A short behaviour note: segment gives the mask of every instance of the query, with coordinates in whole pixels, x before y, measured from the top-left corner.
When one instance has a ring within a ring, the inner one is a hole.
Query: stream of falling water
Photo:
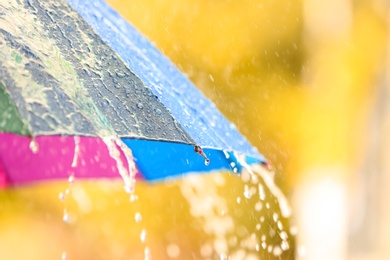
[[[282,218],[289,218],[291,214],[291,209],[286,199],[280,189],[275,185],[272,172],[268,169],[260,165],[249,165],[241,158],[236,156],[238,161],[243,167],[241,174],[241,178],[244,183],[243,197],[239,196],[236,200],[237,206],[239,209],[244,200],[254,202],[254,212],[248,212],[247,217],[259,215],[257,222],[254,226],[249,228],[250,232],[246,237],[240,237],[236,235],[238,226],[233,217],[232,212],[229,213],[229,205],[233,204],[218,194],[218,189],[222,188],[226,188],[225,178],[224,174],[211,174],[212,181],[205,181],[204,176],[197,174],[190,175],[184,178],[180,188],[183,195],[189,203],[192,216],[204,220],[203,228],[206,233],[213,234],[214,238],[210,241],[205,241],[204,245],[200,248],[200,253],[203,258],[214,258],[217,256],[220,260],[227,259],[260,259],[259,254],[261,250],[276,257],[280,257],[284,252],[290,249],[290,235],[294,234],[289,230],[285,230],[282,222]],[[275,205],[271,206],[272,198],[276,199],[279,206],[281,217],[275,207]],[[279,242],[273,242],[276,235]],[[268,228],[271,224],[274,228]]]
[[[204,220],[203,228],[207,234],[213,234],[213,239],[204,243],[200,249],[200,253],[203,258],[211,258],[217,255],[219,259],[259,259],[257,254],[261,249],[277,257],[291,248],[289,241],[291,232],[285,230],[280,216],[276,211],[272,213],[272,220],[276,228],[268,234],[257,235],[253,232],[246,237],[235,237],[231,238],[236,226],[234,219],[229,213],[229,201],[218,193],[218,189],[225,186],[224,174],[212,174],[213,182],[204,181],[203,176],[198,174],[187,175],[181,183],[180,188],[183,195],[190,205],[191,215]],[[274,182],[272,171],[260,165],[249,165],[245,162],[245,158],[235,154],[238,162],[243,168],[240,176],[244,184],[242,193],[243,197],[239,196],[236,200],[237,205],[242,204],[244,200],[251,200],[257,198],[254,208],[254,212],[260,212],[272,210],[270,203],[265,200],[271,195],[277,200],[282,218],[289,218],[291,214],[291,209],[284,195]],[[111,136],[101,138],[107,147],[110,156],[115,162],[119,173],[124,183],[124,190],[130,194],[130,203],[138,198],[135,196],[136,168],[131,150],[117,137]],[[59,199],[64,203],[63,221],[68,224],[75,222],[68,210],[66,199],[72,192],[74,182],[76,177],[73,171],[68,176],[68,186],[65,191],[59,193]],[[74,153],[71,167],[77,168],[80,156],[80,137],[74,136]],[[151,259],[151,251],[146,242],[147,238],[147,229],[142,229],[139,238],[144,247],[144,260]],[[263,214],[252,230],[260,231],[266,223]],[[34,137],[30,143],[30,148],[33,153],[38,153],[38,144]],[[280,243],[276,244],[270,243],[268,236],[272,237],[276,234],[280,239]],[[135,212],[134,219],[137,224],[143,220],[140,212]],[[64,251],[61,256],[62,260],[68,260],[68,252]],[[124,155],[128,168],[122,159],[120,154]],[[236,164],[232,165],[233,171],[237,172]],[[241,247],[232,249],[232,243]],[[172,247],[170,251],[174,253],[177,248]]]

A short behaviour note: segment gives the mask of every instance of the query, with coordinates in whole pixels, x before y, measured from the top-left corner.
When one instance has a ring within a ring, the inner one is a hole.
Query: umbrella
[[[151,181],[179,175],[189,172],[206,172],[223,169],[239,173],[246,164],[259,163],[267,164],[265,159],[216,108],[214,104],[204,97],[183,74],[146,39],[103,1],[62,1],[8,1],[2,4],[0,31],[0,186],[15,185],[41,180],[61,178],[113,178],[122,176],[128,188],[132,190],[135,175]]]

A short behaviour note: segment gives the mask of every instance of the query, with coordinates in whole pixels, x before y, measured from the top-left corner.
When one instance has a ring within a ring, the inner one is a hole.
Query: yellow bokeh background
[[[146,36],[186,74],[217,106],[262,153],[273,162],[281,175],[286,188],[293,186],[300,174],[313,167],[325,167],[336,163],[353,167],[364,149],[364,134],[368,114],[376,93],[376,85],[383,66],[387,35],[386,18],[374,1],[351,3],[352,15],[349,31],[337,36],[324,34],[320,37],[311,37],[305,30],[304,5],[302,1],[218,1],[137,1],[109,0],[111,5]]]
[[[208,1],[204,0],[107,0],[109,4],[149,39],[214,103],[228,119],[236,124],[241,133],[271,161],[276,171],[276,181],[289,199],[303,180],[324,174],[317,169],[340,168],[345,169],[337,178],[354,182],[357,169],[366,156],[368,125],[385,72],[388,31],[386,1],[341,1],[347,8],[345,14],[334,8],[327,17],[326,10],[311,8],[320,2],[313,0],[290,0],[286,1],[258,0],[233,1],[229,0]],[[181,247],[180,259],[191,259],[195,253],[210,236],[202,229],[203,221],[191,216],[188,203],[180,191],[183,180],[157,184],[137,183],[138,202],[130,204],[120,182],[78,182],[77,177],[69,198],[62,203],[58,198],[58,193],[68,188],[69,184],[65,182],[36,185],[0,191],[0,259],[60,259],[63,252],[69,255],[68,259],[125,259],[129,254],[135,259],[145,259],[144,245],[139,241],[139,234],[144,226],[149,232],[148,241],[154,260],[167,258],[166,246],[176,241]],[[227,207],[239,226],[246,226],[244,234],[250,234],[255,224],[253,219],[248,220],[245,214],[253,214],[253,204],[236,207],[236,199],[245,189],[241,179],[234,175],[222,173],[225,185],[218,188],[218,194],[228,202]],[[62,219],[65,207],[71,214],[72,224],[64,224]],[[204,183],[216,183],[215,175],[204,175]],[[141,212],[143,217],[141,224],[134,223],[135,212]],[[80,205],[80,201],[90,201],[91,205]],[[293,255],[287,255],[284,259],[292,259]],[[316,18],[324,23],[315,24]],[[341,172],[328,171],[330,175]]]

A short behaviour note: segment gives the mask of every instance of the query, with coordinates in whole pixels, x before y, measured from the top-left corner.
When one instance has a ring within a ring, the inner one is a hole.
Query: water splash
[[[287,200],[281,190],[277,187],[271,174],[261,166],[256,164],[254,165],[249,165],[247,164],[244,156],[241,156],[235,153],[238,162],[244,167],[243,171],[247,171],[252,176],[256,177],[256,175],[260,176],[263,180],[267,187],[271,192],[272,194],[277,200],[279,204],[281,212],[283,217],[287,218],[291,216],[291,209]],[[265,194],[261,184],[259,184],[259,189],[260,199],[265,198]],[[269,204],[266,204],[266,207],[269,208]]]

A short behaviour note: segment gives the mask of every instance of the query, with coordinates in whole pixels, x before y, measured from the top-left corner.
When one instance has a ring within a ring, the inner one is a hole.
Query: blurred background
[[[390,31],[390,4],[385,0],[289,0],[283,1],[261,0],[232,1],[228,0],[169,0],[163,1],[141,0],[111,0],[106,1],[148,38],[185,73],[206,96],[211,99],[228,119],[236,124],[241,133],[271,161],[276,171],[275,180],[286,196],[292,207],[291,227],[298,230],[296,243],[291,240],[292,253],[283,255],[282,259],[345,259],[388,259],[390,255],[390,208],[387,200],[390,196],[390,112],[390,51],[388,39]],[[244,189],[240,179],[230,175],[212,174],[206,176],[154,185],[139,182],[137,188],[140,199],[130,205],[119,183],[88,182],[72,185],[72,195],[61,203],[56,194],[69,188],[69,183],[55,183],[0,192],[0,225],[1,233],[0,254],[10,259],[30,259],[32,252],[42,259],[50,259],[55,256],[72,259],[122,259],[131,252],[140,252],[131,259],[142,259],[150,253],[154,259],[174,258],[179,259],[215,259],[211,247],[239,247],[233,237],[249,238],[256,224],[245,218],[256,206],[247,204],[234,213],[233,219],[216,217],[209,211],[207,219],[214,216],[215,224],[194,217],[193,206],[198,203],[222,205],[220,210],[234,211],[237,197]],[[29,238],[15,236],[15,230],[32,237],[27,253],[10,249],[22,239]],[[235,259],[255,259],[256,255],[238,250],[233,250]],[[64,225],[57,220],[62,220],[64,208],[69,212],[72,225]],[[188,199],[186,189],[195,190],[197,200]],[[213,202],[200,195],[206,193],[220,199]],[[151,237],[143,230],[153,230]],[[209,223],[211,231],[204,231]],[[142,241],[142,236],[146,236],[148,242]],[[215,226],[225,227],[214,231]],[[236,223],[233,229],[231,221]]]

